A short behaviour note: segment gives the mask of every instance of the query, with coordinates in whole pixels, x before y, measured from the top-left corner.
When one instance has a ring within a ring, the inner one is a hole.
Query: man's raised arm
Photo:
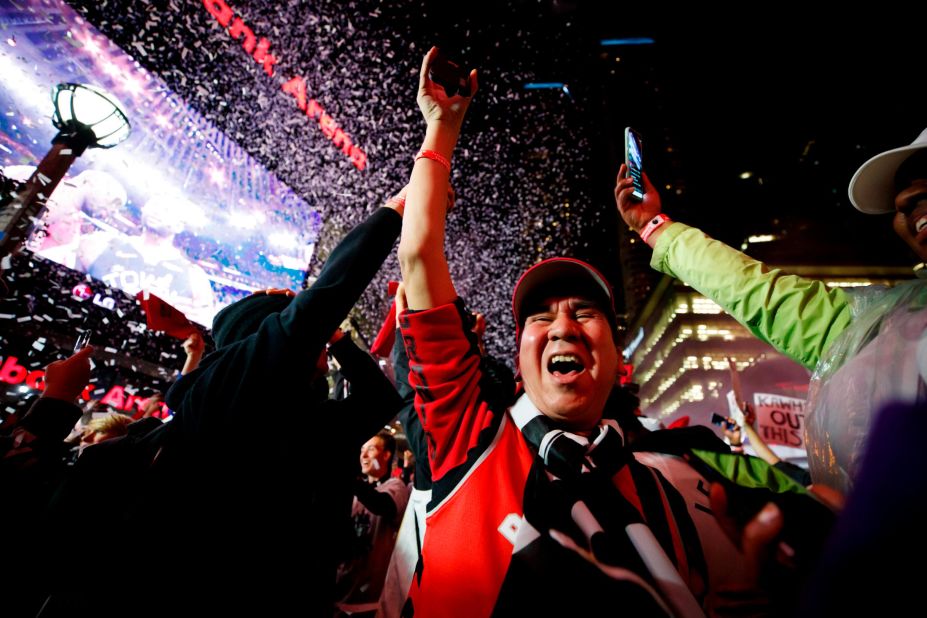
[[[452,283],[444,251],[444,235],[451,159],[470,98],[459,95],[448,97],[443,88],[429,78],[429,68],[437,54],[437,48],[432,48],[423,59],[417,101],[427,124],[426,135],[416,159],[408,189],[400,244],[398,252],[409,310],[426,309],[453,302],[457,295]],[[475,70],[470,73],[470,93],[475,93],[477,86]]]

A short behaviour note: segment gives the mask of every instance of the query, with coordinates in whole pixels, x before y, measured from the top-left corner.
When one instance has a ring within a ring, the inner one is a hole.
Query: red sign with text
[[[283,83],[282,90],[295,98],[298,109],[304,113],[310,121],[316,121],[323,135],[328,139],[348,157],[357,169],[365,170],[367,159],[366,153],[353,142],[351,138],[325,110],[319,102],[307,96],[307,86],[305,80],[298,75]],[[257,63],[261,64],[267,76],[274,77],[274,66],[278,61],[278,57],[270,53],[271,42],[262,36],[259,40],[253,31],[240,16],[236,16],[225,0],[202,0],[205,8],[228,33],[235,40],[242,39],[242,47]]]
[[[768,443],[788,446],[795,448],[804,448],[804,418],[805,400],[796,398],[772,394],[754,393],[754,408],[757,416],[756,425],[757,433]]]
[[[31,370],[20,364],[18,356],[7,356],[0,365],[0,382],[12,385],[23,384],[28,388],[41,391],[45,389],[44,381],[45,369]],[[148,400],[148,398],[138,396],[131,393],[132,387],[120,385],[113,385],[107,389],[100,402],[117,410],[133,415],[140,414]],[[94,391],[101,387],[97,384],[88,384],[84,389],[81,395],[82,401],[90,401]],[[171,415],[166,406],[162,401],[160,418],[165,418]]]

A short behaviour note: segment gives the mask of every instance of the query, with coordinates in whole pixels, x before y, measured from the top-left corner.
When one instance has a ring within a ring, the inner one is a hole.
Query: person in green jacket
[[[632,197],[632,182],[622,164],[614,192],[621,217],[653,249],[652,268],[678,278],[716,302],[754,334],[812,371],[806,421],[806,447],[813,481],[846,491],[851,487],[869,428],[877,411],[890,401],[927,402],[927,279],[919,279],[888,288],[877,286],[856,289],[830,288],[822,282],[788,274],[768,266],[684,224],[670,221],[662,212],[660,194],[645,176],[646,195],[639,201]],[[893,229],[923,262],[927,262],[927,129],[912,144],[881,153],[861,165],[849,184],[849,199],[856,209],[869,214],[894,213]]]

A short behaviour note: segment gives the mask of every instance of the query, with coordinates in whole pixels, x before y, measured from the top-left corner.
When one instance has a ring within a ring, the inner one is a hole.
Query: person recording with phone
[[[813,371],[806,420],[806,442],[812,479],[844,492],[851,489],[868,432],[877,411],[891,399],[914,403],[927,401],[927,279],[909,281],[888,289],[876,286],[859,289],[831,288],[820,281],[784,274],[686,225],[672,221],[663,213],[660,194],[644,173],[645,194],[641,200],[634,198],[634,182],[622,164],[614,192],[620,216],[654,251],[650,266],[685,282],[717,303],[755,335]],[[927,261],[927,129],[913,143],[881,153],[865,162],[851,179],[848,191],[851,205],[867,214],[892,214],[893,229],[922,261]],[[927,273],[922,264],[915,268],[919,276]]]

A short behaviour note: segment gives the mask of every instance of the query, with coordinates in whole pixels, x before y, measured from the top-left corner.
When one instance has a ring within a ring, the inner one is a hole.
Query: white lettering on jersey
[[[515,545],[519,529],[522,525],[523,519],[521,515],[514,513],[510,513],[505,517],[500,525],[499,524],[498,530],[509,542]]]

